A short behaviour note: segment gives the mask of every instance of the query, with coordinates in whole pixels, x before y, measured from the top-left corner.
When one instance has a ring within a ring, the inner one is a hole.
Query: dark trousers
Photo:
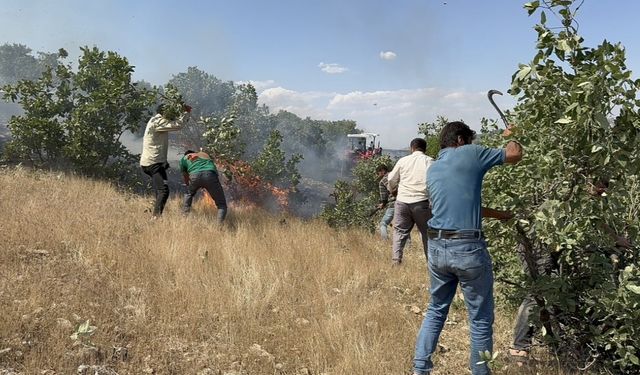
[[[143,172],[151,177],[156,199],[155,200],[153,215],[157,216],[161,215],[169,196],[169,187],[167,182],[166,163],[157,163],[149,166],[142,166]]]
[[[218,222],[222,222],[226,216],[227,210],[227,204],[223,189],[219,180],[217,172],[213,171],[206,171],[195,174],[189,175],[190,182],[187,188],[188,190],[184,200],[183,210],[184,214],[190,211],[193,199],[195,195],[200,188],[204,188],[209,194],[215,202],[218,209],[217,218]]]
[[[514,338],[512,346],[513,349],[520,350],[529,351],[532,344],[535,327],[530,322],[532,313],[537,305],[533,297],[527,296],[523,301],[519,307],[514,328]]]
[[[428,242],[427,231],[428,227],[427,222],[431,217],[431,212],[428,200],[409,204],[397,201],[395,203],[395,211],[393,220],[394,226],[392,254],[392,260],[402,262],[404,248],[414,225],[417,225],[422,237],[423,247],[425,255],[427,255],[427,246]]]
[[[519,350],[529,351],[532,345],[533,337],[535,333],[535,327],[532,323],[532,313],[536,310],[537,304],[533,296],[528,294],[519,307],[516,318],[513,335],[513,341],[512,348]],[[552,275],[554,261],[545,247],[539,246],[534,246],[532,257],[539,275]],[[525,272],[530,273],[529,267],[524,257],[524,247],[521,243],[518,247],[518,252]]]

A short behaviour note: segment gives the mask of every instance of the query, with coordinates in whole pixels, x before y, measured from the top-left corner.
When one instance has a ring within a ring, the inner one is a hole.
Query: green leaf
[[[516,75],[516,80],[522,80],[527,77],[530,73],[532,69],[530,66],[525,65],[520,69]]]
[[[533,14],[539,6],[540,3],[539,0],[534,1],[530,2],[524,4],[523,7],[527,10],[529,15]]]
[[[640,296],[640,286],[631,284],[626,285],[626,288],[636,294],[639,294]]]
[[[555,123],[560,124],[568,124],[573,122],[573,119],[572,119],[568,117],[563,117],[563,118],[556,120]]]
[[[567,52],[569,52],[573,50],[565,39],[560,39],[562,40],[559,40],[557,45],[556,47],[560,50]]]

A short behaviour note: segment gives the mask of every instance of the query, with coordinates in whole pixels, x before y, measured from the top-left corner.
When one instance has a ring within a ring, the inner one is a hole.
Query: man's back
[[[438,158],[429,169],[427,176],[427,184],[431,200],[432,216],[429,222],[429,226],[436,229],[456,230],[471,229],[481,229],[481,196],[482,180],[486,172],[494,166],[504,163],[505,153],[503,149],[492,149],[472,144],[454,148],[452,147],[441,150]]]
[[[397,201],[405,203],[413,203],[428,200],[426,184],[427,169],[433,163],[433,159],[424,154],[422,151],[415,151],[411,154],[400,159],[388,176],[389,184],[389,188],[392,192],[397,189]]]
[[[206,157],[198,157],[190,159],[187,155],[183,156],[180,162],[180,168],[182,172],[190,174],[195,174],[206,171],[218,171],[212,159],[208,155],[203,153],[198,153],[201,154],[206,155]]]
[[[189,114],[185,113],[182,117],[174,121],[170,121],[164,118],[159,114],[155,115],[148,121],[143,138],[143,145],[140,162],[140,166],[149,166],[154,164],[167,162],[168,142],[168,132],[178,130],[182,128]]]

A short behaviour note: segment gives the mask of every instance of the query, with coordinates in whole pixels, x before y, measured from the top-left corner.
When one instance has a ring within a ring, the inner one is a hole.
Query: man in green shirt
[[[203,152],[195,152],[191,150],[187,150],[180,161],[180,169],[183,174],[184,181],[187,186],[187,193],[184,200],[183,211],[186,215],[190,211],[193,199],[195,195],[200,188],[204,188],[214,200],[218,209],[217,218],[218,222],[222,223],[226,217],[227,209],[226,201],[223,189],[220,182],[215,164],[209,155]]]

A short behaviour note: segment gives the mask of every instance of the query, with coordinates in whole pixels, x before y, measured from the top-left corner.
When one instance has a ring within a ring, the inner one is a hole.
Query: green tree
[[[235,123],[235,114],[232,113],[219,119],[212,117],[201,117],[199,122],[206,130],[203,135],[206,142],[206,149],[220,162],[224,164],[232,164],[241,158],[244,153],[245,146],[240,139],[240,130]]]
[[[32,50],[26,46],[21,44],[9,44],[7,43],[0,46],[0,85],[14,84],[21,80],[34,80],[40,77],[47,67],[56,68],[58,61],[58,53],[52,53],[38,52],[35,57]]]
[[[329,225],[335,228],[342,229],[354,227],[359,227],[368,229],[373,232],[375,228],[374,221],[374,216],[377,212],[375,205],[379,198],[379,190],[378,185],[379,181],[376,175],[376,170],[378,166],[385,165],[391,170],[395,163],[388,154],[383,156],[359,160],[352,171],[354,179],[350,182],[339,180],[334,184],[334,191],[332,195],[335,200],[335,204],[329,205],[324,208],[320,215]]]
[[[22,105],[25,114],[12,117],[9,124],[12,136],[6,150],[10,157],[30,160],[39,166],[58,167],[70,166],[82,173],[99,176],[117,176],[119,171],[130,164],[135,159],[119,141],[125,131],[134,132],[149,116],[147,109],[155,99],[154,93],[137,87],[131,82],[132,67],[125,58],[114,52],[105,52],[98,49],[85,47],[79,60],[77,71],[72,70],[71,64],[59,62],[55,68],[47,66],[40,77],[34,80],[22,80],[13,85],[4,86],[4,98]],[[60,49],[59,56],[60,60],[67,57],[66,51]]]
[[[284,151],[281,150],[282,136],[279,131],[275,130],[271,133],[262,151],[252,163],[252,167],[254,172],[268,182],[280,187],[287,188],[295,188],[300,181],[301,176],[297,169],[297,165],[303,157],[299,154],[292,154],[287,161]]]
[[[193,107],[192,114],[193,118],[207,117],[210,118],[221,118],[230,113],[234,102],[234,97],[236,89],[233,83],[229,81],[225,82],[214,76],[195,67],[189,67],[186,72],[179,73],[173,76],[168,83],[169,86],[175,88],[179,93],[185,103]],[[199,148],[205,146],[205,139],[201,136],[207,130],[205,125],[201,122],[190,122],[176,135],[178,142],[189,148]]]
[[[422,123],[418,125],[418,133],[423,134],[425,139],[427,143],[427,147],[426,154],[432,158],[436,158],[440,150],[440,143],[439,136],[441,129],[450,121],[445,117],[441,116],[437,116],[436,121],[432,122],[428,122]]]
[[[640,329],[636,323],[640,318],[640,253],[638,249],[614,248],[609,228],[621,235],[638,239],[638,221],[632,210],[637,209],[639,160],[634,154],[640,145],[640,101],[636,98],[640,80],[633,80],[626,67],[624,46],[604,41],[595,48],[584,46],[575,17],[582,3],[564,0],[528,2],[525,7],[529,14],[540,14],[540,22],[535,28],[537,35],[536,54],[530,63],[521,65],[513,77],[510,92],[519,100],[512,114],[516,124],[515,137],[525,147],[525,157],[517,167],[500,169],[490,173],[484,185],[487,206],[502,206],[516,212],[517,218],[512,229],[489,224],[488,228],[498,258],[509,259],[517,243],[523,244],[525,259],[536,261],[536,249],[556,260],[555,276],[534,272],[521,276],[523,293],[533,293],[541,313],[537,323],[546,339],[563,355],[573,359],[566,364],[593,364],[621,374],[637,374],[640,370]],[[483,142],[492,146],[502,145],[504,140],[495,134],[496,124],[485,122]],[[591,194],[594,182],[603,180],[611,181],[608,198],[596,198]],[[503,276],[516,271],[501,269]],[[560,25],[552,24],[551,20],[559,19]]]

